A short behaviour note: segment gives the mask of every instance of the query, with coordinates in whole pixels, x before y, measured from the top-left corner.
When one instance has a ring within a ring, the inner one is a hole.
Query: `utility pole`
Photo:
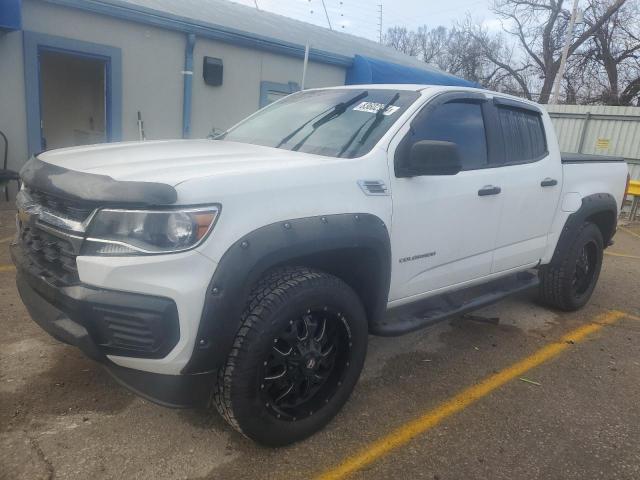
[[[307,41],[305,48],[304,58],[303,65],[303,70],[301,83],[300,90],[304,90],[305,88],[306,75],[307,73],[308,61],[310,46],[309,42]]]
[[[379,43],[382,44],[382,32],[383,6],[381,2],[379,5],[378,3],[379,15],[379,20],[378,24],[379,30]]]
[[[573,32],[578,12],[578,6],[579,0],[574,0],[573,8],[563,49],[561,59],[560,66],[555,78],[552,96],[549,101],[549,104],[557,104],[559,99],[561,81],[564,75],[568,53],[573,36]]]

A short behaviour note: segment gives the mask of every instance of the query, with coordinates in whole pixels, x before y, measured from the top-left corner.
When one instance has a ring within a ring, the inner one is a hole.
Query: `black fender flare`
[[[375,215],[362,213],[316,216],[282,221],[261,227],[245,235],[229,247],[219,262],[208,287],[192,356],[182,371],[183,374],[203,373],[215,370],[222,365],[231,349],[240,324],[241,315],[252,287],[265,272],[280,265],[295,264],[298,259],[316,258],[321,260],[323,255],[330,255],[334,252],[349,252],[365,250],[375,255],[377,264],[364,267],[375,269],[375,282],[369,296],[371,302],[367,311],[370,322],[382,316],[386,310],[391,274],[391,250],[389,234],[384,222]],[[317,266],[322,270],[322,262]]]
[[[579,228],[586,220],[595,215],[605,213],[609,213],[613,215],[613,224],[610,233],[603,234],[605,249],[615,232],[618,209],[616,200],[610,193],[597,193],[583,197],[581,207],[576,211],[570,214],[565,223],[556,246],[550,265],[558,265],[562,260],[564,253],[571,244]]]

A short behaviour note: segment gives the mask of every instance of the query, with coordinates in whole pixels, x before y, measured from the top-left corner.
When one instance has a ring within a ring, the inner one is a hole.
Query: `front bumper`
[[[19,293],[33,320],[56,339],[79,348],[89,357],[103,364],[111,375],[119,382],[145,398],[160,404],[173,407],[189,407],[205,405],[208,401],[214,374],[176,375],[146,372],[117,365],[108,357],[119,358],[123,355],[143,357],[149,359],[162,357],[176,345],[180,336],[178,315],[175,303],[167,298],[97,288],[81,284],[63,287],[55,286],[37,271],[23,253],[21,246],[13,244],[11,248],[12,258],[17,268],[17,285]],[[148,325],[147,329],[140,328],[140,325]]]

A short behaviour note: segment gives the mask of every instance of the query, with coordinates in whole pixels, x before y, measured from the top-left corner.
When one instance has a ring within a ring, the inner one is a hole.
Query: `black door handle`
[[[554,179],[547,177],[540,183],[541,187],[549,187],[557,185],[558,183],[556,179]]]
[[[478,191],[478,195],[481,196],[497,195],[497,194],[501,193],[501,188],[497,186],[489,185],[487,185]]]

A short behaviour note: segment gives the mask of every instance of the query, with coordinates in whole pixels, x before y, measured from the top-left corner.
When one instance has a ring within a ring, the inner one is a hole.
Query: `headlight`
[[[212,229],[219,212],[219,206],[209,206],[209,207],[174,210],[127,210],[107,209],[99,210],[90,223],[82,250],[82,255],[119,256],[169,253],[183,251],[194,247],[200,243]]]

